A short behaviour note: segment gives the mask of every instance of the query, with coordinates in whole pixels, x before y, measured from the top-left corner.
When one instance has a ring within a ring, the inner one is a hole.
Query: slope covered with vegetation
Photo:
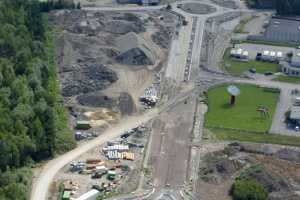
[[[66,114],[60,94],[57,77],[55,61],[54,50],[49,32],[42,13],[40,3],[36,0],[1,0],[0,5],[0,112],[0,199],[27,199],[27,192],[31,173],[27,166],[37,161],[51,157],[58,153],[69,150],[75,146],[75,143],[68,126]]]

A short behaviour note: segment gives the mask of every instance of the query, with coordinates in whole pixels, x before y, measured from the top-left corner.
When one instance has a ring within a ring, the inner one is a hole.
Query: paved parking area
[[[255,59],[256,56],[258,52],[262,53],[264,50],[273,51],[277,52],[280,51],[285,55],[289,52],[293,51],[295,49],[291,47],[288,47],[275,46],[267,45],[258,44],[244,43],[240,43],[242,44],[237,44],[236,43],[235,48],[241,48],[249,52],[249,59]]]
[[[300,42],[300,20],[293,20],[278,18],[272,18],[270,21],[269,25],[266,29],[266,31],[264,37],[268,40],[280,42]]]

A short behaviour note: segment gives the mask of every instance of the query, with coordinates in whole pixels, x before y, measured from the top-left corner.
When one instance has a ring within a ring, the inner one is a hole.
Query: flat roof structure
[[[295,67],[300,67],[300,50],[299,49],[295,49],[293,53],[292,59],[291,60],[291,64]]]
[[[291,112],[290,117],[292,120],[300,120],[300,106],[294,106],[291,108]]]
[[[268,26],[264,35],[264,38],[269,41],[280,42],[300,42],[300,20],[292,19],[286,19],[273,17],[270,21],[269,25]]]

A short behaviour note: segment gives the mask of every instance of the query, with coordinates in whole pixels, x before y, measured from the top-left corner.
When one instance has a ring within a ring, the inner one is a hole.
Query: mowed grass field
[[[273,115],[275,111],[280,92],[277,90],[262,88],[252,85],[248,85],[240,84],[236,86],[238,86],[241,92],[240,96],[237,96],[235,105],[230,105],[230,96],[227,91],[227,86],[223,86],[212,89],[208,92],[208,111],[205,117],[205,126],[209,128],[218,128],[239,130],[244,131],[251,132],[264,133],[268,132],[272,122]],[[269,118],[262,118],[260,113],[256,111],[259,106],[263,106],[269,108]]]
[[[230,56],[230,49],[227,49],[224,55],[224,59],[223,64],[225,66],[229,66],[225,68],[230,74],[237,75],[241,75],[245,72],[252,68],[256,69],[256,72],[262,74],[266,72],[271,72],[275,73],[279,71],[279,66],[277,63],[273,63],[260,61],[253,60],[245,61],[241,61],[233,59]]]

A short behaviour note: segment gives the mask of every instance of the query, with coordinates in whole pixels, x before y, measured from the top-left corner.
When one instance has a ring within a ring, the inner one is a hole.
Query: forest
[[[36,0],[0,0],[0,7],[0,114],[0,200],[19,200],[28,199],[28,192],[30,188],[31,174],[30,167],[39,161],[50,158],[58,154],[69,150],[75,147],[75,142],[68,125],[68,119],[59,87],[55,58],[55,51],[51,31],[47,24],[47,18],[43,11],[62,8],[63,4],[56,5],[52,4],[42,4]],[[66,5],[74,8],[74,5]]]

